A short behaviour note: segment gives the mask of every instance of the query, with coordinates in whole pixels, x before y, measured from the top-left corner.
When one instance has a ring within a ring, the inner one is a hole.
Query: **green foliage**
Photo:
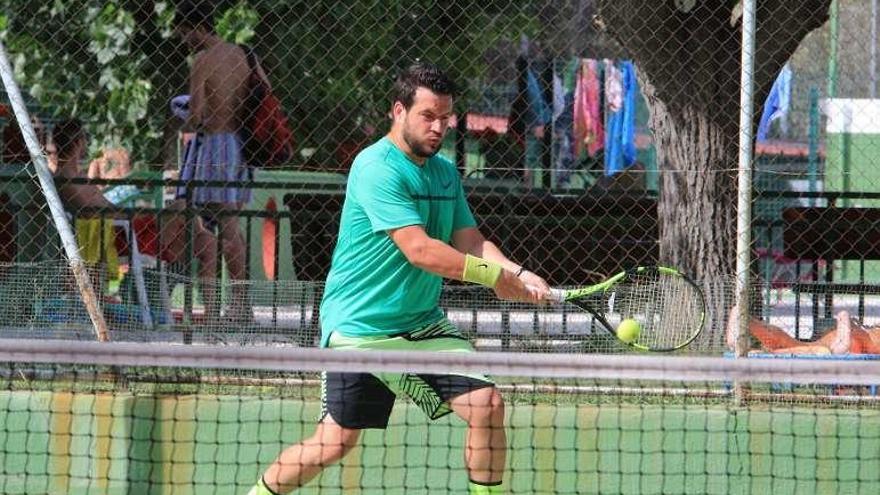
[[[125,136],[134,136],[146,131],[146,135],[136,136],[141,139],[156,137],[146,129],[139,128],[138,123],[145,117],[152,86],[141,70],[145,55],[132,53],[131,42],[135,29],[135,23],[130,13],[110,3],[101,8],[88,8],[85,21],[89,27],[89,37],[88,52],[93,55],[99,69],[98,88],[95,101],[104,103],[100,109],[95,109],[94,114],[98,120],[95,124],[105,138],[110,140],[111,144],[121,144]],[[90,78],[91,74],[80,74],[81,79]]]
[[[131,14],[114,3],[98,6],[96,2],[56,2],[37,6],[14,3],[13,8],[6,4],[2,35],[10,53],[17,78],[25,91],[56,116],[77,116],[87,121],[92,135],[101,137],[97,144],[125,145],[130,146],[157,136],[155,131],[139,124],[146,116],[152,85],[141,69],[146,55],[132,51],[132,40],[137,27]]]
[[[165,52],[146,49],[137,39],[146,37],[145,26],[139,24],[125,1],[70,0],[47,3],[1,0],[0,34],[9,51],[17,78],[22,88],[43,107],[43,112],[56,117],[76,116],[86,121],[95,146],[123,146],[131,150],[136,160],[154,162],[160,158],[163,129],[167,118],[167,101],[178,88],[171,87]],[[223,18],[227,35],[236,40],[246,40],[253,36],[254,12],[242,7],[235,7]],[[159,41],[172,39],[173,6],[170,1],[156,1],[150,14]],[[187,66],[173,67],[184,78]]]
[[[246,3],[242,1],[232,8],[228,10],[220,16],[216,24],[217,33],[224,39],[232,43],[241,44],[249,43],[255,35],[255,29],[259,21],[259,14]]]
[[[223,7],[215,14],[217,32],[227,41],[252,44],[264,61],[274,88],[290,115],[298,147],[314,150],[312,157],[323,166],[340,167],[338,148],[366,142],[385,130],[390,104],[388,94],[394,73],[417,57],[433,61],[448,69],[467,91],[495,60],[487,60],[487,51],[505,43],[512,44],[523,34],[534,38],[540,34],[540,24],[530,6],[511,6],[504,2],[460,0],[450,4],[435,1],[369,0],[350,2],[339,0],[235,0],[217,2]],[[0,33],[9,50],[21,87],[50,113],[59,116],[75,115],[87,121],[96,145],[121,145],[130,149],[135,162],[159,162],[179,123],[170,118],[166,102],[173,96],[186,91],[187,65],[185,47],[172,35],[173,1],[140,2],[133,0],[55,0],[47,2],[0,0]],[[470,95],[458,99],[461,110]]]
[[[517,40],[522,33],[534,37],[539,31],[537,17],[525,7],[515,5],[488,9],[484,2],[464,0],[449,3],[428,1],[368,0],[357,2],[330,0],[319,2],[300,0],[265,0],[251,2],[263,19],[258,29],[257,51],[264,55],[271,70],[270,76],[287,108],[291,109],[298,146],[315,150],[311,158],[315,165],[333,168],[344,167],[337,150],[341,143],[363,143],[384,132],[388,124],[389,92],[394,75],[402,68],[418,58],[432,61],[447,69],[461,84],[466,92],[458,101],[459,110],[465,108],[468,99],[475,96],[469,83],[483,77],[490,60],[486,60],[487,50],[506,40]]]

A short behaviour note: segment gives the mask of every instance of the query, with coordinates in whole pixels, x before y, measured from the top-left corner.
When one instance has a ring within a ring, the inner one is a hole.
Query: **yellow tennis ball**
[[[640,324],[635,319],[623,319],[617,327],[616,332],[618,338],[622,341],[628,343],[634,342],[639,338],[641,330]]]

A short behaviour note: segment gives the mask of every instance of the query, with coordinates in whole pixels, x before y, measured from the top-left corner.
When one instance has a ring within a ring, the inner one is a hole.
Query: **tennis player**
[[[448,76],[434,65],[419,61],[402,72],[394,83],[390,133],[357,155],[349,175],[339,234],[321,307],[322,346],[334,349],[474,352],[471,345],[438,307],[443,277],[490,287],[500,299],[538,303],[547,298],[549,287],[543,279],[508,259],[497,247],[480,233],[467,203],[457,169],[451,161],[437,155],[452,116],[456,86]],[[396,395],[407,395],[432,420],[454,412],[467,423],[465,458],[471,494],[501,493],[506,457],[503,399],[486,376],[407,374],[327,373],[323,375],[322,394],[323,414],[312,436],[284,450],[252,489],[250,495],[286,494],[318,475],[324,467],[339,461],[358,441],[362,428],[386,428]]]

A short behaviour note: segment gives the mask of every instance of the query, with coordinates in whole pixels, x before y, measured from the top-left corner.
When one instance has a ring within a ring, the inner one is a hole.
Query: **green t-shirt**
[[[413,162],[386,137],[361,152],[354,161],[348,179],[339,232],[321,306],[322,346],[326,344],[332,330],[347,336],[388,335],[410,331],[444,318],[438,304],[443,278],[412,265],[388,235],[387,231],[411,225],[422,225],[430,237],[449,243],[455,231],[477,225],[465,198],[458,171],[452,161],[436,155],[420,166]]]

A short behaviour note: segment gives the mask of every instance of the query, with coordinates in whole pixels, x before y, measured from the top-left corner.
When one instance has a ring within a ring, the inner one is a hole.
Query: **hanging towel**
[[[638,88],[634,68],[631,62],[626,61],[621,63],[619,68],[609,61],[610,65],[606,66],[606,89],[618,83],[613,80],[609,85],[609,79],[619,79],[620,87],[619,110],[613,110],[614,103],[610,97],[608,100],[608,119],[605,140],[605,176],[611,176],[636,162],[637,152],[635,145],[635,123],[636,99]]]
[[[620,69],[618,69],[614,61],[605,59],[604,63],[605,69],[605,77],[604,84],[606,103],[609,112],[618,112],[623,107],[623,75]]]
[[[574,91],[565,91],[561,77],[554,73],[554,97],[553,154],[555,162],[554,168],[556,172],[556,185],[563,186],[569,183],[572,171],[576,162],[574,153],[573,130]],[[561,107],[557,114],[556,109],[557,105]]]
[[[790,105],[792,71],[787,63],[781,70],[774,83],[764,105],[757,133],[757,141],[766,141],[770,126],[773,120],[784,118],[788,113]]]
[[[529,107],[531,111],[530,127],[535,127],[547,124],[551,122],[552,112],[546,101],[542,90],[537,78],[532,70],[528,68],[527,73],[527,89],[529,101]]]
[[[75,222],[75,235],[77,244],[80,248],[80,254],[86,264],[95,265],[102,261],[106,264],[106,272],[110,280],[117,280],[119,276],[119,268],[118,255],[115,244],[115,233],[112,219],[86,218],[77,218]]]
[[[579,156],[585,147],[589,155],[593,156],[604,147],[605,133],[600,110],[600,85],[597,72],[597,64],[595,60],[583,59],[580,65],[579,73],[576,79],[576,83],[573,106],[573,138],[575,149],[575,156]]]
[[[516,71],[516,79],[513,86],[514,90],[508,120],[508,132],[521,148],[525,146],[525,136],[529,129],[529,102],[527,86],[527,73],[528,63],[524,57],[521,56],[516,59],[515,65]],[[520,163],[517,168],[522,166]]]
[[[558,119],[565,109],[566,103],[565,99],[566,95],[566,92],[564,88],[562,79],[554,69],[553,82],[553,118],[554,122]]]
[[[623,119],[622,142],[624,165],[628,167],[634,164],[637,159],[637,150],[635,144],[635,135],[637,100],[639,89],[634,66],[629,60],[622,63],[622,75],[624,95],[623,112]]]

